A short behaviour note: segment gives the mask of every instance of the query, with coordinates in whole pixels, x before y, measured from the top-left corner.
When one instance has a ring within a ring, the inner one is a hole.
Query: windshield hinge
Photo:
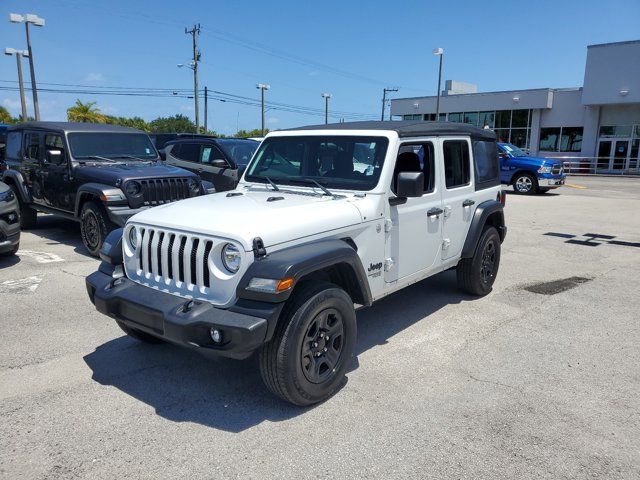
[[[384,229],[386,233],[390,232],[393,226],[393,221],[390,219],[385,219],[384,225]]]
[[[259,237],[255,237],[253,240],[253,250],[254,256],[257,260],[258,259],[265,257],[267,254],[266,248],[264,246],[263,240]]]

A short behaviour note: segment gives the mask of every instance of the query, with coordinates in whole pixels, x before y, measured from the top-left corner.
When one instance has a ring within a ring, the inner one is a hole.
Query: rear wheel
[[[473,257],[461,259],[457,267],[457,280],[459,288],[464,291],[473,295],[482,296],[487,294],[491,291],[499,268],[501,248],[500,237],[497,230],[493,226],[489,226],[484,229]]]
[[[537,179],[531,174],[527,173],[523,173],[517,175],[514,180],[513,185],[514,191],[521,194],[530,194],[535,193],[538,188]]]
[[[159,338],[136,329],[128,326],[122,322],[116,321],[118,325],[127,335],[140,341],[145,343],[154,344],[163,343],[163,340]]]
[[[97,257],[107,235],[116,227],[109,219],[103,206],[90,201],[84,204],[81,211],[80,220],[80,225],[81,235],[83,243],[91,255]]]
[[[11,187],[17,200],[18,200],[20,213],[20,227],[24,230],[34,228],[36,224],[37,220],[37,211],[29,206],[23,202],[15,186],[11,185]]]
[[[300,286],[285,309],[272,339],[262,347],[259,353],[260,372],[266,385],[272,393],[293,404],[302,406],[317,403],[327,399],[340,388],[353,353],[356,341],[356,317],[352,299],[345,291],[327,281]]]

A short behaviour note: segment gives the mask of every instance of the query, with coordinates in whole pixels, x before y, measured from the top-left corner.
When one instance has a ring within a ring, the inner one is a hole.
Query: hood
[[[186,170],[177,167],[167,166],[160,164],[144,164],[140,165],[132,164],[110,164],[105,162],[105,165],[80,165],[74,168],[74,173],[79,180],[103,183],[115,186],[118,180],[123,182],[130,179],[190,177],[195,177],[196,175]]]
[[[558,165],[562,166],[562,162],[558,160],[552,158],[527,156],[521,157],[512,157],[511,160],[534,166],[540,166],[544,165],[547,166]]]
[[[149,209],[135,215],[129,220],[132,222],[232,239],[242,243],[246,252],[253,248],[252,242],[255,237],[261,237],[266,247],[359,223],[363,221],[360,212],[349,197],[335,199],[331,197],[294,194],[283,191],[251,191],[235,196],[230,196],[228,191],[189,199]]]

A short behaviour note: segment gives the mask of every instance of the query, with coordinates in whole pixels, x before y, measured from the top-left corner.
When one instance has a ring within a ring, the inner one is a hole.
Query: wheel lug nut
[[[325,336],[325,340],[328,341],[329,340],[329,336]]]
[[[314,342],[313,345],[314,347],[318,347],[318,343],[316,342]]]
[[[324,350],[322,351],[327,352],[328,349],[326,347],[322,349]]]

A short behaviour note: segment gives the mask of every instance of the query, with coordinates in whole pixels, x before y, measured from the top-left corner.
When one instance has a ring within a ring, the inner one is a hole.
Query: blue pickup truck
[[[562,162],[548,158],[531,157],[519,148],[509,143],[498,143],[500,162],[501,184],[513,185],[514,191],[523,194],[545,193],[551,189],[556,188],[564,184],[566,175],[564,171]]]

